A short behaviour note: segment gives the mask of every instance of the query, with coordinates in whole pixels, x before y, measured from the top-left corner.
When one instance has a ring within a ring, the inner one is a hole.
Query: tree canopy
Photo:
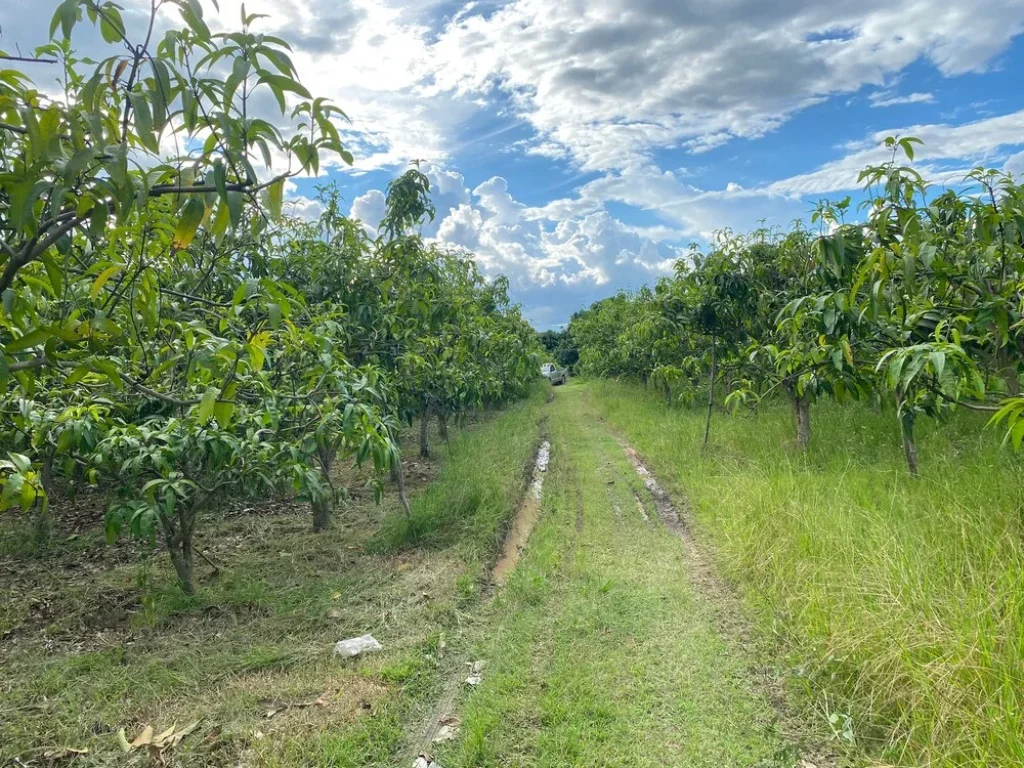
[[[143,40],[129,39],[118,5],[97,0],[63,0],[52,19],[51,41],[37,52],[58,59],[63,92],[41,90],[20,71],[0,68],[0,434],[7,457],[0,466],[0,506],[36,515],[44,533],[49,502],[85,482],[111,494],[107,531],[164,540],[184,589],[191,591],[195,527],[228,494],[289,493],[310,502],[316,530],[326,526],[340,497],[335,468],[342,460],[371,464],[378,479],[389,469],[401,479],[396,436],[403,422],[500,404],[523,395],[537,375],[537,337],[509,300],[505,279],[485,280],[470,256],[424,242],[417,229],[433,212],[428,178],[414,167],[391,183],[378,239],[340,213],[337,190],[321,188],[322,216],[310,222],[285,215],[285,183],[292,177],[317,173],[325,162],[352,162],[339,134],[340,109],[302,86],[283,39],[258,33],[259,15],[242,12],[237,32],[210,32],[198,0],[154,0]],[[99,62],[76,58],[71,39],[82,23],[97,27],[111,52]],[[166,7],[177,7],[183,24],[155,40],[156,15]],[[265,115],[254,108],[268,98],[281,114]]]
[[[811,230],[798,223],[789,232],[761,229],[748,235],[720,232],[705,253],[696,247],[676,264],[675,276],[634,294],[619,294],[575,315],[568,331],[579,345],[581,369],[593,375],[633,377],[661,388],[669,402],[690,401],[707,392],[709,429],[716,385],[723,386],[727,406],[756,405],[764,398],[783,392],[794,405],[797,445],[806,447],[810,439],[810,405],[819,398],[860,398],[895,407],[909,470],[916,475],[918,464],[914,425],[921,416],[939,418],[956,407],[992,412],[995,421],[1009,424],[1008,437],[1017,448],[1024,439],[1024,400],[1019,395],[1024,343],[1024,190],[1007,173],[979,168],[970,173],[958,190],[943,190],[936,195],[912,164],[917,138],[890,137],[884,142],[891,152],[888,162],[866,168],[859,177],[865,185],[864,221],[851,222],[851,199],[819,202],[811,218]]]

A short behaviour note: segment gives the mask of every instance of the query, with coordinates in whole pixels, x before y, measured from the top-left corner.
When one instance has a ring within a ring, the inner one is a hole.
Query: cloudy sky
[[[247,11],[271,14],[261,24],[292,42],[301,77],[315,94],[332,97],[352,118],[345,135],[357,159],[353,168],[330,167],[325,175],[339,182],[353,214],[372,228],[381,218],[386,181],[420,158],[433,183],[437,217],[423,235],[475,252],[487,273],[506,273],[528,316],[539,327],[555,327],[592,300],[655,280],[691,242],[705,243],[717,229],[749,230],[762,221],[783,226],[807,215],[815,200],[854,192],[858,170],[878,158],[877,141],[894,132],[923,139],[918,165],[939,183],[955,183],[965,170],[980,164],[1024,174],[1024,0],[858,0],[479,0],[247,0]],[[54,0],[1,0],[0,47],[29,49],[44,40]],[[307,201],[319,180],[299,180],[292,192],[299,208],[315,211]],[[221,16],[227,26],[238,20],[238,0],[220,0]],[[148,6],[148,0],[121,0],[129,17]]]

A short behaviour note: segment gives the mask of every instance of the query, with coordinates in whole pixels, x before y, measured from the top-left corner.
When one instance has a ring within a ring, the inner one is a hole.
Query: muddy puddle
[[[634,469],[643,482],[654,502],[656,508],[663,520],[669,528],[677,532],[683,532],[684,525],[674,504],[668,494],[644,464],[635,450],[629,445],[622,443],[623,448]],[[635,494],[637,499],[639,511],[645,522],[649,522],[649,518],[644,508],[643,502],[639,495]]]
[[[538,452],[529,489],[521,502],[505,541],[503,551],[492,573],[492,581],[499,585],[503,584],[514,568],[520,557],[540,514],[544,480],[550,457],[550,441],[544,441]]]

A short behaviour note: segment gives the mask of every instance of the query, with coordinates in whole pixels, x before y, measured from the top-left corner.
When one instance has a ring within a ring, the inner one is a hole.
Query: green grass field
[[[848,723],[858,745],[881,762],[898,765],[1005,766],[1024,764],[1024,534],[1020,459],[999,444],[1001,435],[976,414],[962,413],[947,424],[922,423],[920,433],[922,476],[916,481],[905,474],[895,416],[858,405],[821,404],[812,408],[813,446],[806,457],[793,451],[793,423],[788,407],[770,406],[755,415],[715,415],[708,452],[701,454],[703,412],[667,408],[660,398],[623,383],[588,383],[586,393],[612,426],[627,436],[671,489],[692,500],[701,540],[713,550],[721,570],[744,591],[767,637],[776,641],[815,714],[843,731]]]
[[[182,766],[411,766],[418,748],[435,754],[443,768],[573,768],[577,766],[787,768],[850,766],[1007,766],[1023,764],[1024,563],[1018,459],[970,415],[921,428],[922,477],[907,477],[893,415],[855,406],[815,406],[813,447],[805,456],[793,450],[789,410],[771,406],[754,415],[716,415],[709,450],[701,453],[702,413],[666,407],[660,398],[623,384],[575,381],[500,412],[485,415],[456,434],[450,456],[441,446],[429,462],[408,461],[414,510],[407,520],[390,490],[379,508],[367,491],[353,498],[327,534],[312,534],[307,510],[280,501],[239,509],[231,503],[205,527],[200,544],[220,570],[203,565],[198,595],[183,596],[162,553],[141,559],[137,544],[106,548],[98,531],[77,529],[44,553],[19,550],[27,535],[16,526],[3,527],[0,566],[0,764],[151,765],[143,751],[124,756],[116,734],[200,723],[165,759]],[[533,457],[543,436],[552,442],[538,521],[504,587],[492,585],[489,575],[526,488]],[[626,456],[624,439],[635,448],[694,525],[695,541],[666,524],[656,501]],[[366,633],[376,635],[386,650],[352,662],[332,657],[334,641]],[[460,724],[453,740],[433,745],[421,738],[439,718]],[[480,685],[464,685],[470,660],[486,661]],[[736,588],[733,596],[707,562]]]

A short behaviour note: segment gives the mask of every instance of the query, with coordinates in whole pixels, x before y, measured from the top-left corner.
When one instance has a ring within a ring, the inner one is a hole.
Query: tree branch
[[[34,246],[29,253],[26,263],[36,259],[52,246],[63,236],[84,222],[86,218],[74,217],[66,221]],[[0,292],[4,289],[0,287]]]
[[[4,54],[0,54],[0,60],[5,60],[21,62],[34,63],[55,64],[59,62],[55,59],[51,58],[31,57],[28,57]]]
[[[0,293],[11,286],[17,273],[21,268],[40,256],[63,236],[82,223],[85,218],[80,218],[69,212],[62,215],[53,221],[65,220],[58,227],[34,244],[30,241],[20,252],[14,252],[9,258],[0,279]],[[69,214],[72,218],[66,218]]]
[[[38,356],[25,361],[19,361],[8,365],[8,370],[14,372],[36,368],[46,367],[52,365],[51,361],[44,356]]]
[[[201,402],[199,399],[185,400],[159,392],[145,385],[140,381],[123,373],[119,373],[122,380],[134,389],[154,399],[160,400],[179,407],[189,407],[197,404]]]
[[[181,292],[166,288],[160,287],[159,292],[190,301],[199,303],[218,308],[229,308],[233,305],[228,302],[221,302],[186,293]]]
[[[208,185],[191,185],[183,186],[171,184],[153,185],[149,190],[149,196],[154,197],[170,194],[210,193],[220,191],[216,186]],[[247,192],[256,193],[282,180],[290,178],[295,173],[285,173],[277,176],[264,183],[254,185],[252,181],[237,182],[225,185],[226,191]]]
[[[944,393],[939,389],[930,383],[926,382],[925,387],[949,403],[972,410],[982,412],[992,413],[1000,411],[1002,406],[973,403],[959,400]]]
[[[12,259],[17,257],[17,254],[11,246],[4,240],[0,237],[0,249],[7,257]]]

